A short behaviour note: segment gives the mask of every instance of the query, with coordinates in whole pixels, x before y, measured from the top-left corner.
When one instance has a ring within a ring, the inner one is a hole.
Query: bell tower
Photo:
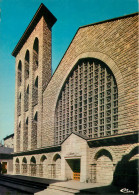
[[[42,126],[43,104],[42,99],[43,93],[45,89],[51,78],[51,31],[52,27],[56,21],[56,19],[50,11],[42,4],[41,4],[27,28],[11,54],[16,58],[16,76],[15,99],[15,151],[13,152],[18,152],[30,150],[42,147]]]

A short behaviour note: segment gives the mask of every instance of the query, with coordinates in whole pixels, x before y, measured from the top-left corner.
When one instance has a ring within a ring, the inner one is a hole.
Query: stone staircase
[[[37,195],[47,195],[45,194],[50,195],[71,195],[79,193],[81,191],[78,189],[74,189],[74,187],[70,186],[66,187],[68,186],[63,186],[59,183],[55,183],[57,184],[51,184],[48,186],[46,190],[36,193],[34,194]]]
[[[53,183],[48,186],[45,190],[35,193],[35,195],[91,195],[95,194],[104,195],[119,195],[123,193],[119,191],[121,188],[111,185],[112,184],[108,185],[100,183],[84,183],[76,181],[71,180],[71,181]]]
[[[79,190],[67,187],[63,187],[55,185],[50,185],[45,191],[47,195],[71,195],[79,193]]]
[[[82,194],[81,191],[82,190],[83,190],[87,189],[92,188],[92,184],[90,183],[82,183],[78,181],[72,180],[70,181],[53,183],[48,186],[47,189],[44,190],[39,192],[35,193],[35,195],[47,195],[45,194],[50,195],[71,195]],[[93,184],[93,188],[94,187],[98,186],[98,184]],[[87,193],[89,192],[85,193],[85,194],[89,194]]]
[[[18,175],[0,175],[0,185],[4,186],[9,187],[18,191],[21,191],[29,194],[33,194],[41,191],[46,189],[49,185],[53,183],[58,182],[60,183],[60,181],[58,180],[47,179],[43,178],[33,177]]]

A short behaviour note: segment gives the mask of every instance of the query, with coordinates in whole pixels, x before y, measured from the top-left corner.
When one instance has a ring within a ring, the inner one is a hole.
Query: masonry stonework
[[[78,30],[52,77],[51,76],[51,29],[56,19],[42,3],[34,17],[12,53],[16,58],[15,122],[15,133],[14,174],[21,174],[31,176],[50,178],[54,178],[66,180],[73,179],[83,182],[88,182],[106,184],[124,185],[133,187],[131,181],[134,181],[134,188],[137,183],[136,177],[137,175],[136,169],[138,160],[138,127],[139,123],[138,118],[138,76],[137,51],[138,29],[138,17],[137,13],[105,21],[81,27]],[[58,137],[59,142],[56,142],[56,137]],[[130,175],[127,179],[128,174]]]

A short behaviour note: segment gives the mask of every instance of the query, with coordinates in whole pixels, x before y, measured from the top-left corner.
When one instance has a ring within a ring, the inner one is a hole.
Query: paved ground
[[[63,192],[58,191],[53,192],[55,188],[59,189],[60,188],[75,189],[80,191],[79,195],[80,194],[85,195],[92,195],[96,194],[101,195],[117,195],[128,194],[126,195],[133,194],[135,195],[139,194],[135,192],[130,189],[130,190],[126,188],[123,188],[123,192],[122,193],[122,189],[113,185],[107,185],[94,183],[83,183],[76,181],[71,180],[71,181],[62,182],[58,182],[53,184],[50,184],[50,186],[54,186],[54,189],[46,190],[48,189],[39,192],[34,195],[47,195],[45,194],[52,195],[64,195],[68,194]]]
[[[94,187],[98,187],[102,186],[102,185],[103,184],[99,184],[95,183],[94,184],[90,183],[85,183],[73,180],[69,180],[71,181],[62,182],[58,182],[50,185],[65,187],[76,189],[78,190],[91,188]],[[105,186],[107,185],[103,185],[104,186]]]
[[[31,194],[20,192],[11,188],[2,186],[0,186],[0,195],[31,195]]]

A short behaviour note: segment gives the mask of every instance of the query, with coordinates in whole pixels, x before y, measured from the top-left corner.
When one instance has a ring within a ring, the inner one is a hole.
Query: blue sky
[[[14,48],[24,32],[31,20],[41,3],[42,3],[54,14],[57,19],[57,21],[53,27],[52,32],[52,67],[53,71],[55,70],[66,50],[77,30],[80,26],[105,20],[129,14],[133,13],[138,11],[138,0],[0,0],[0,7],[1,11],[0,18],[0,141],[6,136],[14,132],[14,109],[15,87],[15,59],[11,54]]]

